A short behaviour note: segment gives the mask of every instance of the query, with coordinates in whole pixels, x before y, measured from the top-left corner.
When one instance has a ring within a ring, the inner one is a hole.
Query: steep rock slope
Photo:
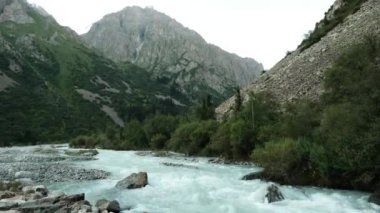
[[[228,97],[236,86],[244,86],[248,83],[256,79],[259,73],[263,70],[263,66],[254,60],[247,58],[241,58],[236,55],[228,53],[217,47],[208,43],[197,33],[183,26],[170,17],[151,8],[128,7],[119,12],[105,16],[103,19],[93,25],[89,32],[83,36],[84,40],[89,44],[103,52],[105,56],[115,61],[130,61],[135,64],[144,68],[153,73],[154,77],[168,84],[169,87],[178,88],[180,92],[186,95],[192,100],[196,99],[201,94],[209,93],[218,98],[224,98]]]
[[[323,91],[321,83],[323,79],[324,71],[329,68],[340,55],[340,53],[345,51],[350,46],[360,41],[368,35],[375,34],[380,35],[380,0],[368,0],[355,2],[361,2],[360,9],[354,13],[345,17],[342,22],[332,29],[324,36],[314,43],[310,43],[308,48],[302,45],[295,51],[276,64],[271,70],[266,73],[257,81],[242,89],[243,95],[247,101],[249,92],[269,91],[277,98],[280,103],[284,103],[293,101],[297,99],[305,99],[318,100]],[[231,97],[217,108],[216,111],[219,118],[229,113],[233,107],[235,98]],[[345,4],[351,1],[337,0],[330,10],[326,14],[326,24],[338,13],[337,11]],[[323,26],[323,21],[317,24],[317,31]]]
[[[47,141],[66,138],[80,133],[91,132],[104,128],[108,125],[117,125],[122,127],[125,121],[132,118],[140,118],[159,109],[173,111],[178,109],[181,102],[166,96],[170,91],[158,83],[150,80],[151,74],[140,68],[129,63],[117,64],[101,56],[82,42],[79,36],[69,29],[58,25],[54,19],[41,9],[29,5],[23,0],[8,0],[0,2],[0,144],[20,142]]]

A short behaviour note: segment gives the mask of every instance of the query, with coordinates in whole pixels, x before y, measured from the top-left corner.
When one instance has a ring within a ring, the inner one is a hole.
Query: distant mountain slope
[[[233,88],[237,86],[241,87],[258,78],[260,72],[263,70],[263,66],[253,59],[245,58],[241,58],[236,55],[228,53],[217,47],[208,43],[197,33],[183,26],[168,16],[149,8],[132,7],[128,7],[121,11],[108,15],[98,22],[94,24],[89,32],[83,36],[84,40],[89,44],[98,49],[107,57],[117,62],[129,61],[150,71],[154,77],[166,83],[170,87],[180,88],[178,89],[192,100],[199,100],[199,96],[203,97],[205,93],[209,93],[221,101],[233,93]]]
[[[257,81],[242,89],[243,96],[247,97],[250,92],[267,91],[271,92],[281,103],[291,102],[297,99],[305,99],[318,100],[323,91],[321,83],[324,75],[324,71],[331,67],[335,60],[349,47],[363,40],[365,36],[373,34],[380,35],[380,0],[337,0],[327,13],[325,18],[317,24],[312,36],[301,44],[298,49],[287,56],[275,65],[271,70],[266,73]],[[234,104],[234,96],[219,106],[216,110],[219,117],[221,117],[230,111]]]
[[[150,113],[160,112],[174,112],[183,107],[182,100],[173,99],[170,95],[174,93],[158,82],[151,80],[151,74],[143,69],[129,63],[117,64],[99,55],[92,49],[83,43],[79,36],[69,29],[58,25],[54,19],[41,9],[29,5],[23,0],[0,1],[0,144],[15,142],[46,141],[63,139],[73,135],[103,130],[109,125],[123,126],[125,121],[134,118],[142,118]]]

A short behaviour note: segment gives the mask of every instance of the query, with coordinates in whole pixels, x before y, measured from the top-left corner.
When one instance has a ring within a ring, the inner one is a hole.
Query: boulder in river
[[[380,190],[376,191],[369,197],[368,202],[374,203],[378,205],[380,205]]]
[[[48,189],[43,185],[37,185],[39,186],[35,186],[34,189],[34,190],[44,196],[47,196],[48,192]]]
[[[35,190],[33,186],[25,186],[22,188],[22,192],[25,194],[31,194],[35,192]]]
[[[268,199],[268,203],[276,202],[279,201],[284,200],[284,197],[278,187],[272,184],[273,185],[270,185],[267,189],[267,194],[264,196]]]
[[[129,176],[126,178],[120,181],[116,184],[116,188],[125,189],[133,189],[145,187],[148,183],[148,176],[146,172],[140,172],[138,173],[134,173]]]
[[[121,210],[119,203],[115,200],[111,201],[104,199],[102,199],[97,201],[95,206],[97,207],[100,212],[103,212],[105,210],[109,212],[119,213]]]
[[[258,171],[260,172],[253,172],[243,176],[241,179],[242,180],[250,180],[261,179],[262,177],[262,171]]]
[[[11,198],[15,196],[16,196],[14,192],[8,191],[0,191],[0,200],[2,199],[6,199]]]

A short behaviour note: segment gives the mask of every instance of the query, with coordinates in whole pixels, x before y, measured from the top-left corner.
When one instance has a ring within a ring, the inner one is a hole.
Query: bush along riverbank
[[[348,51],[344,52],[334,66],[325,72],[324,85],[324,94],[319,102],[313,102],[306,100],[298,100],[281,107],[270,94],[264,92],[251,95],[250,100],[243,106],[238,89],[236,94],[235,112],[232,118],[219,122],[214,120],[213,108],[211,98],[207,96],[199,107],[187,115],[175,116],[157,115],[144,121],[131,121],[122,129],[109,127],[106,131],[87,136],[80,136],[70,141],[72,147],[98,147],[121,150],[136,149],[170,150],[185,153],[189,155],[218,156],[228,160],[239,161],[251,161],[265,168],[262,175],[264,179],[275,181],[283,184],[300,185],[312,185],[343,189],[373,191],[379,187],[380,179],[380,107],[380,40],[377,36],[368,37],[361,43],[351,47]]]

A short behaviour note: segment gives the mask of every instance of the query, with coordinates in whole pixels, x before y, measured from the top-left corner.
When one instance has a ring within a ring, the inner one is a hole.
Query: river
[[[380,207],[366,202],[370,194],[360,192],[325,189],[314,187],[303,187],[283,186],[279,187],[285,197],[284,201],[268,204],[265,199],[266,189],[271,183],[258,180],[248,181],[239,180],[242,176],[253,171],[257,171],[261,168],[249,166],[238,166],[210,164],[206,158],[166,157],[140,156],[132,151],[119,151],[99,150],[98,160],[79,162],[77,164],[84,167],[104,170],[110,172],[111,176],[104,180],[77,182],[55,183],[47,186],[52,190],[58,190],[67,193],[86,193],[86,199],[92,202],[102,198],[118,200],[123,208],[129,207],[133,208],[127,212],[171,212],[175,213],[198,212],[206,213],[221,212],[231,213],[260,212],[303,212],[313,212],[317,213],[324,212],[380,212]],[[132,173],[143,171],[148,172],[149,185],[142,189],[126,190],[115,189],[114,187],[117,182]],[[162,165],[163,162],[186,165],[186,167],[175,167]]]

